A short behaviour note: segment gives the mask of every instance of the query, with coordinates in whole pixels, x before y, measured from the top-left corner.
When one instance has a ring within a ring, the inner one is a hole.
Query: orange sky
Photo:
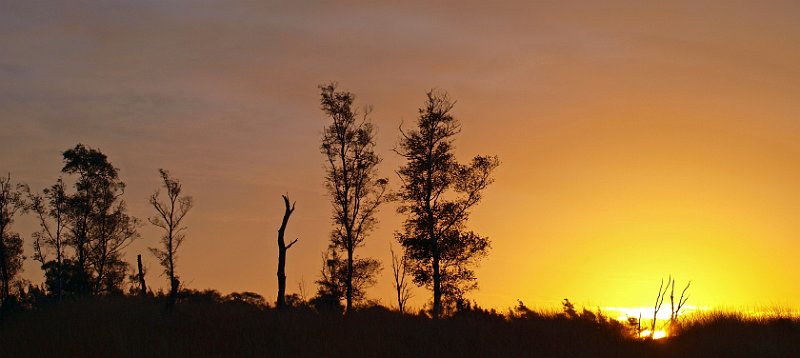
[[[690,304],[719,306],[800,305],[800,273],[794,263],[800,250],[800,129],[797,99],[800,92],[800,5],[794,1],[608,2],[543,1],[495,4],[480,2],[404,2],[380,5],[363,2],[305,5],[282,2],[83,1],[79,6],[39,1],[0,4],[0,123],[0,169],[40,190],[54,182],[61,167],[60,152],[80,142],[102,150],[120,168],[131,213],[141,218],[151,215],[146,198],[158,185],[157,169],[164,166],[184,182],[185,191],[195,196],[196,206],[188,218],[189,231],[177,268],[188,287],[258,292],[275,299],[276,232],[282,213],[281,194],[288,193],[298,206],[286,233],[301,240],[290,250],[287,271],[290,293],[304,280],[309,295],[313,294],[330,227],[319,142],[325,120],[319,108],[317,85],[334,79],[357,94],[359,103],[374,105],[373,119],[379,128],[378,149],[385,159],[381,171],[392,179],[400,161],[392,152],[401,122],[411,125],[428,88],[444,88],[458,101],[454,112],[464,126],[456,147],[462,161],[476,154],[497,154],[503,163],[470,225],[493,240],[493,250],[477,272],[481,289],[470,295],[483,305],[506,308],[520,299],[533,306],[555,306],[563,297],[588,306],[650,306],[662,275],[675,274],[680,283],[692,279]],[[389,264],[389,246],[402,220],[388,204],[380,215],[381,222],[363,252]],[[128,248],[129,259],[143,253],[153,283],[166,283],[146,248],[157,244],[157,230],[142,227],[143,239]],[[391,305],[389,267],[369,295]],[[27,239],[35,227],[28,217],[15,226]],[[24,277],[39,282],[41,271],[29,261]],[[430,299],[426,290],[415,289],[414,307]]]

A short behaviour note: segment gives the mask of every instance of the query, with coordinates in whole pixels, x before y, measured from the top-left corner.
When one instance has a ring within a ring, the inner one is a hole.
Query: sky
[[[326,119],[320,109],[318,85],[334,81],[356,94],[359,106],[373,105],[372,119],[378,128],[377,151],[383,158],[380,170],[395,190],[399,182],[394,171],[403,163],[394,151],[401,128],[411,128],[430,88],[444,89],[457,101],[453,114],[463,123],[455,154],[463,162],[478,154],[498,155],[502,163],[468,227],[492,239],[492,249],[477,270],[480,289],[469,294],[479,305],[504,309],[521,300],[533,307],[556,307],[565,297],[579,305],[629,307],[652,306],[661,279],[672,274],[681,286],[691,279],[689,305],[724,307],[800,306],[800,271],[795,263],[800,252],[800,108],[800,3],[793,1],[506,1],[171,1],[22,1],[0,0],[0,170],[40,191],[58,179],[62,152],[81,143],[101,150],[120,171],[130,212],[143,220],[154,213],[146,199],[159,186],[158,168],[168,168],[197,203],[187,217],[188,235],[179,255],[177,271],[188,288],[258,292],[273,301],[276,291],[277,232],[283,212],[282,193],[297,203],[286,234],[300,240],[287,254],[288,291],[313,295],[331,228],[331,210],[323,183],[323,157],[318,148]],[[367,296],[393,305],[389,249],[403,220],[388,203],[360,254],[382,260],[385,270]],[[138,239],[125,252],[130,263],[141,253],[156,288],[167,285],[147,247],[157,246],[159,231],[145,224]],[[26,253],[31,256],[30,235],[37,227],[31,217],[20,217],[13,228],[27,238]],[[418,308],[432,299],[429,291],[416,287],[411,305]],[[29,259],[23,277],[41,283],[42,271]]]

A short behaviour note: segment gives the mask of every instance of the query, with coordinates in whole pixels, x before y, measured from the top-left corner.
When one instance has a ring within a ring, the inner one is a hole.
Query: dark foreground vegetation
[[[6,314],[0,326],[0,357],[43,356],[93,357],[100,356],[318,356],[322,357],[351,356],[470,356],[493,357],[516,356],[601,357],[769,356],[782,357],[795,356],[800,350],[800,321],[791,318],[749,319],[733,314],[708,315],[682,324],[678,336],[659,340],[636,339],[630,327],[597,313],[586,311],[575,314],[533,312],[522,305],[504,314],[468,307],[447,318],[434,320],[422,315],[405,315],[377,306],[354,310],[345,316],[337,312],[321,313],[307,306],[280,311],[237,295],[222,296],[212,293],[194,292],[169,311],[164,310],[165,298],[95,297],[42,304],[35,308]]]
[[[795,315],[777,313],[761,317],[750,317],[738,312],[712,312],[695,314],[679,322],[674,329],[674,337],[667,340],[666,351],[675,356],[714,357],[795,357],[800,356],[800,318]]]

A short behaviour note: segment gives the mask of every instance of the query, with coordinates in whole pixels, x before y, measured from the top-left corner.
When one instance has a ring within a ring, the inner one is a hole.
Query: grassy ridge
[[[800,357],[800,317],[779,314],[757,317],[747,316],[738,312],[700,312],[680,321],[673,329],[673,337],[669,339],[668,352],[673,356],[685,356],[704,357],[713,356],[736,357]]]
[[[447,319],[434,321],[422,316],[404,315],[378,307],[361,310],[347,316],[319,314],[309,309],[281,312],[253,305],[235,302],[185,302],[166,314],[158,301],[119,297],[106,297],[46,304],[35,309],[7,315],[0,326],[0,357],[45,356],[105,357],[110,356],[156,357],[169,356],[370,356],[562,356],[566,357],[717,356],[792,356],[800,353],[800,323],[795,319],[772,319],[752,320],[737,316],[711,316],[682,324],[678,336],[658,341],[634,339],[622,324],[594,315],[569,318],[563,315],[518,312],[502,315],[481,310],[466,311]]]

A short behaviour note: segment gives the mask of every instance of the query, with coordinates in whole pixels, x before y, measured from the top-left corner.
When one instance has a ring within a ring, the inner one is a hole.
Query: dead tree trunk
[[[278,244],[279,254],[277,274],[278,282],[278,293],[276,305],[280,309],[284,309],[286,305],[285,298],[286,282],[285,267],[287,250],[299,240],[297,238],[287,245],[284,240],[285,230],[289,219],[295,208],[294,202],[290,205],[289,199],[286,195],[282,195],[285,206],[285,211],[281,225],[278,231]]]
[[[674,294],[676,281],[670,274],[665,287],[663,279],[662,279],[654,307],[654,313],[650,331],[650,338],[654,337],[656,327],[657,315],[669,290],[670,297],[670,316],[668,321],[663,325],[672,325],[677,319],[683,307],[688,300],[689,296],[686,294],[689,287],[690,287],[691,281],[687,283],[676,303]]]
[[[172,277],[170,280],[170,293],[168,297],[167,306],[168,310],[174,307],[175,303],[177,302],[180,285],[180,280],[176,277]]]
[[[140,297],[145,298],[147,294],[147,287],[145,281],[145,277],[142,264],[141,255],[137,255],[138,275],[138,279],[140,286]]]
[[[674,299],[674,294],[675,280],[673,279],[671,287],[671,291],[670,298],[671,309],[670,324],[674,323],[677,319],[679,315],[681,310],[686,302],[687,302],[689,297],[686,293],[692,281],[689,281],[681,293],[678,301],[676,306]]]
[[[654,306],[654,310],[650,333],[650,337],[653,338],[655,334],[656,329],[657,315],[660,310],[666,295],[669,285],[672,280],[671,275],[668,280],[667,285],[668,286],[664,286],[663,277],[662,280]]]
[[[407,274],[406,270],[408,266],[405,255],[399,257],[396,255],[392,247],[390,245],[390,250],[392,261],[392,270],[394,281],[394,287],[396,291],[397,300],[399,312],[402,314],[405,313],[406,303],[411,297],[411,293],[410,288],[406,280]]]

